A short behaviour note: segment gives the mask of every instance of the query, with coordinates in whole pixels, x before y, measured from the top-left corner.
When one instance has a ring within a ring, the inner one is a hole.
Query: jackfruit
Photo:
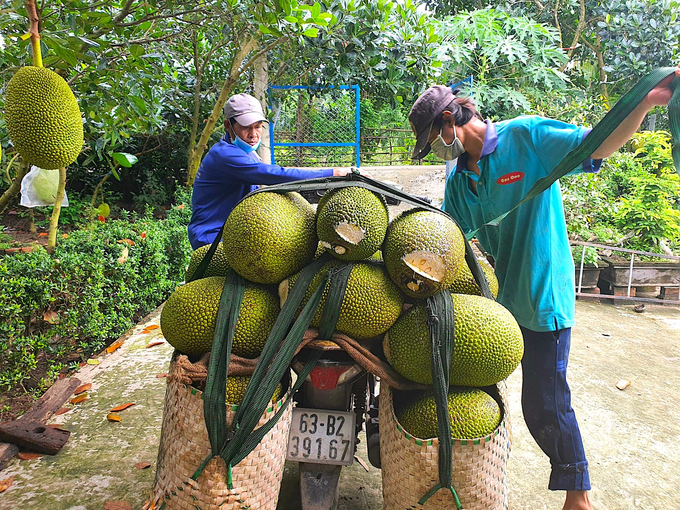
[[[466,262],[464,263],[453,283],[448,290],[452,293],[476,295],[481,295],[481,290]],[[498,296],[499,284],[493,268],[485,258],[478,258],[480,266],[487,279],[492,294],[495,298]]]
[[[475,388],[451,387],[448,394],[448,404],[451,434],[453,438],[467,440],[485,437],[491,434],[499,426],[501,419],[501,410],[496,400],[483,390]],[[428,392],[417,398],[400,409],[396,402],[402,392],[395,392],[395,415],[404,429],[417,438],[424,439],[434,438],[438,436],[438,421],[434,393]]]
[[[220,243],[206,269],[203,277],[218,276],[226,276],[230,268],[223,250],[222,242]],[[190,261],[186,271],[185,281],[189,281],[194,272],[198,267],[210,248],[211,245],[204,245],[192,252]]]
[[[83,144],[83,126],[80,109],[72,92],[65,80],[55,72],[43,67],[26,66],[19,69],[9,82],[6,89],[5,110],[5,118],[9,137],[24,161],[49,170],[65,167],[75,161],[81,151]]]
[[[299,193],[285,193],[261,192],[250,196],[241,201],[233,210],[226,221],[223,237],[223,247],[228,264],[239,274],[246,279],[254,282],[268,284],[279,283],[284,279],[300,270],[312,260],[318,245],[315,223],[315,210]]]
[[[35,195],[37,199],[44,203],[55,204],[59,185],[59,171],[53,170],[48,171],[42,171],[33,179],[32,184]]]
[[[348,261],[365,259],[374,254],[382,245],[389,221],[389,216],[386,203],[382,197],[365,188],[357,187],[348,187],[328,190],[320,200],[317,209],[316,223],[319,240],[337,259]]]
[[[167,300],[162,310],[160,323],[162,332],[168,342],[179,351],[190,356],[199,356],[211,350],[214,334],[219,303],[225,281],[224,277],[213,276],[189,282],[175,290]],[[245,292],[238,316],[232,349],[234,354],[244,357],[256,357],[260,352],[276,319],[279,310],[277,297],[272,290],[250,283],[246,283]]]
[[[415,208],[403,212],[390,223],[386,235],[383,250],[383,254],[388,273],[404,293],[413,298],[427,298],[449,287],[455,279],[462,265],[464,264],[465,240],[460,230],[452,219],[443,214]]]
[[[250,376],[228,376],[226,382],[226,401],[228,404],[237,405],[241,404],[245,395],[247,387],[251,378]],[[271,402],[274,403],[281,399],[283,395],[283,385],[279,383],[276,388]]]
[[[400,315],[403,305],[403,296],[397,287],[390,279],[382,265],[371,262],[355,262],[351,271],[336,326],[336,330],[356,339],[368,339],[381,335],[391,327]],[[344,264],[339,261],[332,260],[323,265],[314,277],[306,293],[299,311],[307,303],[327,272]],[[283,306],[300,273],[279,284],[279,295]],[[312,327],[319,327],[328,291],[328,286],[324,293],[319,307],[311,323]]]
[[[479,387],[495,384],[509,376],[519,366],[523,353],[523,339],[521,331],[512,314],[499,303],[481,296],[452,294],[455,320],[454,348],[450,373],[450,384],[455,385]],[[388,331],[383,340],[384,352],[390,364],[402,375],[412,381],[424,384],[432,384],[430,331],[427,323],[428,315],[424,305],[417,304],[405,312]]]

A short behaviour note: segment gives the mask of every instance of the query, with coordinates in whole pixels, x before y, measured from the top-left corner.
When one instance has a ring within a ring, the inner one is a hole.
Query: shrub
[[[106,343],[116,339],[142,317],[160,305],[182,281],[191,250],[188,242],[186,228],[190,218],[190,200],[185,192],[180,192],[176,198],[178,205],[173,206],[164,220],[155,220],[150,212],[141,218],[122,212],[121,219],[103,223],[95,221],[61,239],[52,256],[43,250],[4,257],[0,262],[0,387],[9,388],[21,382],[36,368],[38,359],[48,357],[52,370],[48,377],[63,367],[62,363],[99,351]]]

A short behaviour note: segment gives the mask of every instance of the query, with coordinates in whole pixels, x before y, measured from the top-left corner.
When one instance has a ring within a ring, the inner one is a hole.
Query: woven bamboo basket
[[[398,423],[393,408],[393,391],[384,383],[381,387],[379,413],[383,495],[385,510],[400,510],[411,509],[434,510],[456,509],[453,496],[449,490],[440,490],[422,505],[417,502],[439,482],[438,467],[438,442],[437,438],[424,440],[413,437]],[[453,473],[452,482],[464,510],[507,510],[506,465],[510,447],[510,427],[505,382],[496,385],[497,394],[493,395],[501,405],[502,419],[496,430],[488,436],[472,440],[453,439],[452,451]]]
[[[211,451],[204,417],[203,392],[172,377],[175,364],[173,359],[169,373],[153,496],[152,508],[168,510],[239,510],[246,508],[253,510],[275,510],[282,480],[291,415],[289,406],[278,422],[251,453],[232,469],[233,490],[227,487],[227,468],[222,458],[216,457],[210,461],[196,481],[192,480],[192,476]],[[275,414],[282,404],[282,399],[268,408],[258,423],[259,428]],[[227,405],[227,425],[231,424],[237,406]]]

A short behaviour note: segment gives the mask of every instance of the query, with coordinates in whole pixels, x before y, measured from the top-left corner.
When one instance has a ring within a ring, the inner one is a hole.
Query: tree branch
[[[197,13],[206,13],[205,9],[202,8],[192,9],[192,10],[177,12],[178,13],[173,12],[166,14],[162,14],[150,16],[144,16],[140,19],[125,23],[119,23],[115,25],[118,27],[127,27],[141,24],[141,23],[153,20],[160,19],[173,18],[178,18],[186,14]]]

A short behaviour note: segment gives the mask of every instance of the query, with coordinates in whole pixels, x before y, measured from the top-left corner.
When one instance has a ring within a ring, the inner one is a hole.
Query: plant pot
[[[644,286],[668,286],[672,287],[680,285],[680,263],[669,260],[664,260],[657,262],[642,262],[634,261],[631,282],[631,286],[635,287]],[[630,261],[618,259],[602,258],[607,265],[601,272],[601,278],[613,286],[618,287],[628,286],[630,271]]]
[[[602,268],[588,264],[584,264],[582,271],[582,276],[580,277],[581,269],[578,264],[575,270],[575,288],[579,289],[579,278],[581,278],[581,289],[591,289],[597,287]]]

